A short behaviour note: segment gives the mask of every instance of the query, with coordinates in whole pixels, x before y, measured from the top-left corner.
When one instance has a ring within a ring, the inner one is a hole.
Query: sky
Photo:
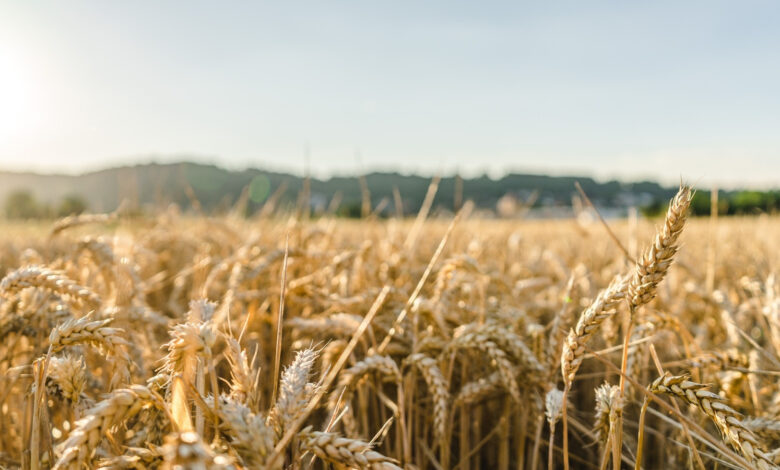
[[[0,1],[0,169],[78,173],[122,164],[192,160],[233,168],[257,167],[323,176],[375,170],[497,176],[509,171],[678,181],[682,178],[700,185],[780,187],[780,1],[565,1],[547,2],[371,1],[224,2],[178,1]]]

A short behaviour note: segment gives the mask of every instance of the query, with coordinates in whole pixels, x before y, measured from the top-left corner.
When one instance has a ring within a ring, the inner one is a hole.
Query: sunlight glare
[[[34,117],[33,109],[34,89],[29,67],[19,55],[5,49],[0,49],[0,137],[10,137],[21,132],[29,131]]]

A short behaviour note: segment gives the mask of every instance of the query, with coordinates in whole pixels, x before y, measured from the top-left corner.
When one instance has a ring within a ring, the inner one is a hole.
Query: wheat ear
[[[164,461],[161,467],[164,470],[236,470],[229,458],[222,455],[216,455],[201,439],[197,433],[188,430],[188,432],[176,433],[167,436],[162,451]]]
[[[577,371],[581,365],[584,358],[587,343],[598,330],[605,320],[615,314],[620,303],[625,297],[627,282],[625,278],[618,276],[602,291],[585,311],[581,315],[574,329],[570,331],[564,343],[561,358],[561,369],[565,387],[570,388]]]
[[[516,378],[515,368],[505,351],[499,347],[497,343],[489,336],[482,332],[469,332],[456,337],[447,347],[441,355],[445,355],[457,349],[475,349],[484,352],[495,366],[501,377],[502,383],[512,397],[516,402],[520,402],[520,390]]]
[[[319,354],[316,350],[310,348],[298,352],[292,364],[285,369],[280,380],[279,395],[275,404],[269,415],[269,421],[277,431],[279,436],[283,435],[288,426],[297,420],[302,413],[317,390],[317,385],[309,382],[314,364]]]
[[[266,458],[273,449],[275,444],[275,434],[273,429],[266,424],[266,420],[261,416],[252,412],[248,407],[228,397],[220,397],[219,407],[214,407],[212,398],[206,399],[206,402],[218,416],[220,431],[229,438],[229,444],[236,452],[248,468],[264,467]]]
[[[100,306],[101,300],[99,296],[86,287],[80,285],[68,277],[64,272],[36,265],[20,268],[6,275],[0,283],[0,290],[4,293],[12,293],[30,287],[45,289],[58,295],[64,295],[75,300],[77,305],[83,305],[89,309],[95,309]]]
[[[465,405],[481,401],[502,390],[502,382],[500,374],[497,371],[488,376],[462,385],[454,401],[455,405]]]
[[[434,408],[434,431],[438,439],[442,439],[445,434],[448,413],[449,393],[449,387],[447,382],[436,362],[433,358],[420,353],[416,353],[407,357],[404,362],[418,368],[421,372],[430,392],[433,396]]]
[[[135,415],[145,407],[153,406],[164,410],[164,405],[160,397],[142,385],[133,385],[128,388],[115,390],[106,398],[89,410],[84,418],[76,422],[75,427],[66,441],[61,444],[62,455],[53,468],[57,470],[78,470],[90,459],[93,451],[101,441],[103,435],[108,432],[111,427]]]
[[[707,385],[690,381],[688,375],[673,376],[667,373],[654,381],[649,388],[650,392],[669,394],[682,399],[688,403],[695,406],[711,419],[721,432],[724,439],[733,447],[740,452],[758,468],[762,470],[776,468],[766,455],[759,447],[759,442],[755,435],[741,421],[741,414],[729,406],[724,398],[707,390]]]
[[[56,353],[67,347],[82,344],[88,345],[103,353],[110,355],[115,359],[116,368],[110,383],[110,389],[121,383],[128,383],[130,379],[129,365],[132,362],[124,347],[128,345],[127,341],[122,337],[124,330],[107,326],[112,323],[113,319],[93,320],[90,314],[83,317],[70,319],[52,330],[49,337],[50,353]]]
[[[663,226],[656,235],[653,243],[646,251],[642,257],[637,263],[634,275],[631,279],[628,288],[628,299],[630,308],[632,312],[642,305],[646,304],[655,297],[657,286],[665,276],[678,249],[678,240],[687,219],[689,207],[691,203],[693,193],[689,187],[683,185],[670,203]]]
[[[371,449],[370,445],[364,441],[342,437],[334,433],[312,431],[309,426],[298,433],[301,449],[312,453],[324,461],[338,465],[362,469],[379,470],[400,470],[393,460]]]

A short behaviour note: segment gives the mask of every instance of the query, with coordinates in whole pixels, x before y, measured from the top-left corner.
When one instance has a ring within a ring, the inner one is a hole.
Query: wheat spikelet
[[[545,417],[552,428],[562,416],[564,393],[560,390],[554,388],[549,390],[545,396]]]
[[[189,431],[181,433],[175,433],[166,437],[166,442],[162,449],[164,462],[161,468],[164,470],[222,470],[235,469],[229,458],[221,455],[217,455],[210,449],[206,445],[198,434],[194,432]]]
[[[218,416],[220,431],[229,438],[229,444],[235,450],[245,465],[251,468],[262,467],[268,454],[272,451],[275,444],[275,433],[273,429],[266,425],[266,421],[262,416],[254,414],[248,407],[225,396],[219,398],[219,407],[213,407],[213,398],[209,397],[206,402]]]
[[[434,359],[423,354],[416,353],[409,356],[405,359],[405,364],[413,365],[419,369],[428,387],[429,391],[433,396],[434,412],[434,428],[436,436],[440,438],[445,435],[448,412],[449,394],[449,386],[440,369]]]
[[[133,385],[128,388],[115,390],[103,400],[97,403],[95,407],[91,408],[83,419],[77,421],[74,429],[66,440],[61,444],[62,454],[54,466],[54,470],[78,470],[90,459],[92,453],[108,430],[120,422],[133,416],[147,406],[154,406],[162,409],[164,406],[160,398],[145,387],[140,385]]]
[[[119,355],[120,347],[127,345],[127,341],[120,336],[124,333],[123,329],[106,326],[112,323],[114,319],[93,320],[90,315],[85,317],[70,319],[53,329],[49,337],[49,342],[52,354],[58,352],[65,347],[80,344],[87,344],[96,348],[102,352]]]
[[[228,347],[225,352],[225,356],[230,366],[231,372],[230,393],[230,397],[242,403],[244,403],[251,409],[255,410],[259,400],[259,394],[258,383],[261,372],[250,367],[247,355],[235,338],[227,337],[226,340]]]
[[[569,388],[583,360],[587,343],[596,332],[605,320],[615,314],[620,301],[625,298],[626,280],[619,276],[614,278],[610,285],[600,293],[587,309],[582,313],[574,329],[570,331],[564,343],[561,356],[561,369],[565,385]]]
[[[444,350],[448,343],[445,339],[440,336],[433,335],[429,335],[418,339],[414,352],[421,353],[433,356],[439,354],[443,350]]]
[[[280,381],[278,398],[269,416],[269,421],[277,431],[278,435],[284,434],[286,428],[300,416],[311,398],[317,390],[317,385],[309,382],[314,364],[318,355],[316,350],[310,348],[298,352],[293,363],[284,370]]]
[[[108,283],[116,283],[116,277],[115,272],[116,266],[116,262],[113,249],[109,244],[101,240],[89,237],[80,241],[78,245],[78,251],[85,251],[93,260],[104,279]]]
[[[192,300],[189,305],[189,310],[187,314],[187,320],[190,322],[207,322],[211,320],[214,315],[217,305],[213,302],[203,299],[198,299],[196,300]]]
[[[183,431],[192,430],[192,422],[188,398],[188,386],[195,382],[199,360],[211,358],[211,348],[215,342],[216,336],[211,321],[191,321],[174,326],[171,332],[172,339],[164,345],[168,352],[161,367],[158,371],[167,376],[170,384],[169,392],[165,398],[170,398],[170,404],[172,416],[178,428]],[[198,309],[190,312],[191,317],[197,316]]]
[[[486,377],[464,384],[456,396],[454,401],[455,405],[461,405],[475,403],[483,400],[503,390],[501,376],[497,371]]]
[[[329,338],[339,338],[344,337],[349,338],[359,326],[363,318],[359,316],[345,313],[338,313],[330,315],[312,318],[302,318],[298,317],[289,319],[285,321],[285,326],[292,329],[297,336],[308,337],[320,337],[325,336]]]
[[[91,223],[103,223],[115,220],[117,216],[117,213],[112,213],[110,214],[83,214],[65,217],[57,221],[54,225],[50,233],[50,236],[55,236],[68,229],[71,228]]]
[[[649,388],[651,392],[668,394],[676,396],[697,407],[714,422],[727,442],[760,469],[776,468],[759,447],[759,442],[755,435],[742,423],[740,414],[730,407],[724,398],[705,389],[706,385],[689,381],[689,375],[673,376],[667,373],[653,382]]]
[[[129,366],[132,362],[124,347],[128,345],[127,341],[121,336],[125,333],[122,329],[106,326],[112,323],[113,319],[92,320],[91,314],[83,317],[70,319],[52,330],[49,337],[50,351],[56,353],[69,346],[85,344],[95,348],[99,351],[113,357],[116,368],[111,380],[110,389],[123,382],[128,383],[130,379]]]
[[[374,372],[378,373],[382,378],[386,377],[395,382],[401,382],[401,374],[395,362],[390,357],[379,355],[373,355],[365,358],[353,366],[342,371],[339,376],[338,391],[343,390],[348,390],[358,382],[361,378],[370,373]]]
[[[160,467],[162,456],[159,451],[146,448],[132,447],[128,447],[124,455],[103,459],[98,462],[97,470],[117,470],[121,469],[144,470],[148,468]]]
[[[594,428],[599,446],[602,451],[607,442],[611,429],[613,429],[618,415],[623,406],[623,401],[620,395],[619,387],[605,383],[595,389],[596,408]]]
[[[211,355],[211,349],[216,339],[216,337],[212,323],[206,321],[196,322],[192,322],[182,323],[174,326],[171,331],[172,339],[163,346],[169,351],[164,360],[164,365],[160,368],[160,372],[166,374],[171,377],[186,370],[189,359],[202,355]]]
[[[717,369],[724,369],[734,367],[749,369],[750,365],[749,357],[743,353],[733,348],[722,351],[710,351],[695,357],[690,360],[693,367],[711,367]]]
[[[530,376],[546,369],[520,336],[511,331],[505,324],[501,324],[495,321],[489,321],[483,324],[478,324],[474,323],[458,327],[455,331],[453,337],[457,339],[461,336],[472,334],[478,334],[485,335],[493,341],[504,351],[510,355],[518,362],[520,367],[527,370]]]
[[[759,438],[775,447],[780,443],[780,420],[772,418],[762,417],[750,417],[742,420],[743,426],[754,433]]]
[[[62,357],[55,356],[50,358],[48,369],[48,378],[62,397],[75,405],[79,403],[86,384],[86,367],[83,358],[78,358],[70,355],[66,355]]]
[[[627,293],[630,309],[633,313],[638,307],[649,302],[655,297],[657,286],[665,276],[672,262],[677,249],[677,241],[684,227],[688,215],[688,211],[692,198],[692,190],[686,186],[682,186],[670,203],[664,223],[652,244],[637,263],[634,274],[629,283]]]
[[[76,306],[84,306],[89,309],[95,309],[100,306],[101,300],[99,296],[87,288],[79,285],[60,271],[54,270],[41,266],[34,265],[21,268],[6,275],[0,283],[0,292],[7,293],[14,293],[29,287],[45,289],[58,295],[65,296],[74,300]]]
[[[442,354],[446,356],[447,353],[458,349],[471,349],[481,351],[485,353],[496,368],[500,375],[502,383],[514,400],[520,402],[520,390],[516,378],[515,369],[508,356],[489,336],[480,332],[481,333],[465,333],[457,337],[450,343]]]
[[[359,440],[346,438],[333,433],[312,431],[310,427],[299,432],[298,437],[302,450],[310,452],[326,462],[360,469],[381,470],[400,470],[393,460],[375,451],[371,450],[371,446],[367,443]]]

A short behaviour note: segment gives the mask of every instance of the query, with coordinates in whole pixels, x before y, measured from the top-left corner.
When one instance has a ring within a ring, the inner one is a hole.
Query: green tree
[[[57,209],[57,216],[62,217],[81,214],[87,210],[87,203],[82,196],[75,194],[64,196]]]
[[[40,217],[42,213],[42,209],[38,202],[30,191],[24,190],[18,190],[9,194],[5,203],[5,212],[7,217],[11,219],[26,219]]]

